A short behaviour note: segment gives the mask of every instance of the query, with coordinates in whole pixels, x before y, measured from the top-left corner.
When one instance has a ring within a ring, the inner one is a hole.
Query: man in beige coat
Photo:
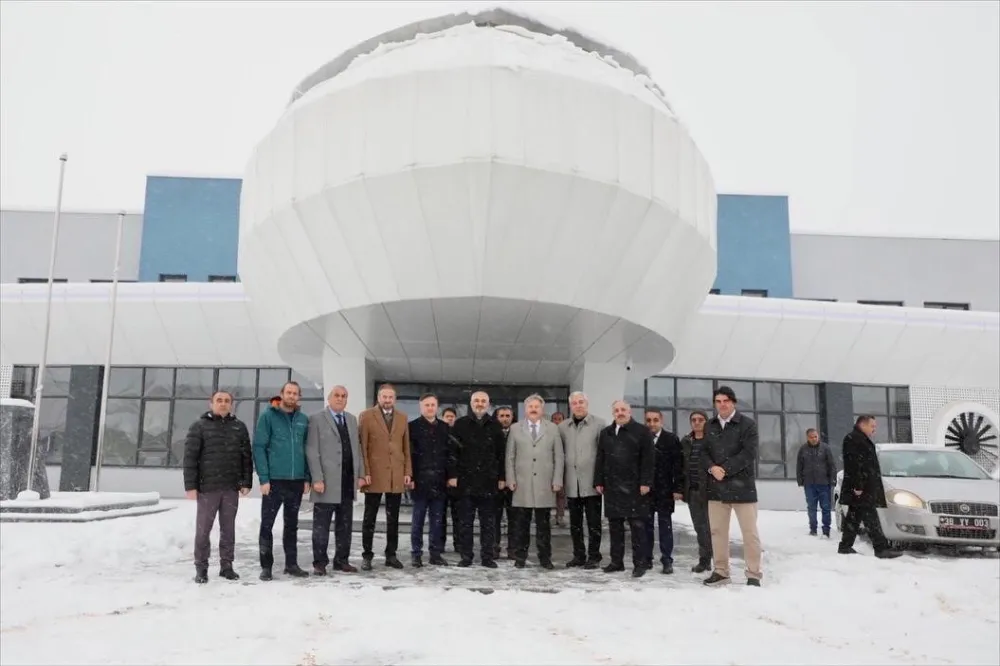
[[[530,522],[533,514],[536,528],[536,545],[540,565],[546,569],[552,569],[551,528],[551,513],[556,504],[556,494],[562,489],[564,470],[564,455],[562,441],[557,426],[544,418],[544,401],[539,395],[531,395],[525,401],[526,419],[510,428],[506,448],[506,484],[513,491],[512,502],[514,528],[515,566],[522,569],[525,565],[530,537]]]
[[[396,393],[392,385],[386,384],[378,388],[377,405],[361,413],[358,424],[365,478],[365,504],[362,524],[363,570],[368,571],[372,569],[374,531],[379,510],[384,494],[386,506],[386,537],[385,566],[398,569],[404,566],[397,557],[399,508],[404,490],[411,486],[412,469],[407,415],[395,409]]]
[[[607,426],[606,421],[589,412],[589,400],[583,392],[572,392],[569,398],[571,417],[559,424],[565,455],[565,488],[570,516],[570,531],[573,547],[573,557],[567,564],[567,568],[580,567],[587,569],[597,569],[601,560],[602,524],[602,499],[594,487],[594,473],[600,432]],[[584,516],[586,520],[586,542],[584,538]]]

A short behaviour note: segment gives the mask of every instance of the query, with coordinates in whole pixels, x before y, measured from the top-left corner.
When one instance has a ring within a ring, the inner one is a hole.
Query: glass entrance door
[[[472,387],[467,385],[447,384],[422,384],[396,383],[389,381],[397,388],[397,406],[412,419],[419,415],[419,396],[425,393],[434,393],[439,398],[439,410],[449,407],[455,409],[459,417],[466,415],[469,411],[469,401],[474,391],[483,390],[489,394],[491,405],[490,412],[501,406],[511,407],[516,420],[524,418],[524,399],[534,393],[541,395],[546,402],[546,414],[550,415],[556,411],[561,411],[564,415],[568,413],[568,402],[569,388],[565,386],[494,385]],[[386,382],[378,381],[376,386]]]

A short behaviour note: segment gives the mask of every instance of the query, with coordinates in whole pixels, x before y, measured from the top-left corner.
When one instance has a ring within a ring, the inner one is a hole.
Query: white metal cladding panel
[[[929,429],[934,418],[943,407],[956,402],[966,402],[980,404],[996,413],[1000,413],[1000,389],[992,388],[972,388],[914,385],[909,388],[910,395],[911,421],[914,443],[925,444],[938,444],[928,440],[931,435]]]

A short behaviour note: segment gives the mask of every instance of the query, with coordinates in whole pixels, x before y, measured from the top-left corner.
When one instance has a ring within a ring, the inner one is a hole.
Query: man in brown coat
[[[369,572],[372,568],[374,531],[383,493],[386,501],[386,538],[385,561],[386,566],[399,569],[404,567],[396,555],[398,543],[398,521],[402,492],[411,486],[412,469],[411,464],[408,419],[406,414],[395,409],[396,396],[395,389],[388,383],[378,389],[377,405],[363,412],[359,417],[359,432],[365,476],[364,482],[365,503],[362,528],[363,563],[362,570]]]

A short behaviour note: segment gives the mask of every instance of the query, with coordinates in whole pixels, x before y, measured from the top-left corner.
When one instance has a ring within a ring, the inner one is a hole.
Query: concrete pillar
[[[369,407],[374,403],[373,389],[371,385],[373,380],[368,371],[369,365],[365,358],[338,356],[328,348],[324,353],[322,363],[322,375],[324,391],[326,397],[335,385],[343,385],[348,391],[348,411],[357,414]]]
[[[599,363],[585,362],[582,368],[571,381],[570,385],[571,391],[581,391],[588,396],[591,413],[601,417],[610,423],[612,419],[612,411],[611,406],[614,401],[624,398],[627,373],[622,363]]]
[[[78,366],[71,367],[67,407],[65,432],[63,443],[59,490],[66,492],[86,491],[91,490],[92,468],[95,463],[103,371],[103,366]]]
[[[844,437],[854,428],[853,392],[851,384],[829,382],[820,385],[821,410],[820,419],[820,435],[823,440],[829,443],[834,453],[839,467],[843,469],[842,454],[842,444]]]

